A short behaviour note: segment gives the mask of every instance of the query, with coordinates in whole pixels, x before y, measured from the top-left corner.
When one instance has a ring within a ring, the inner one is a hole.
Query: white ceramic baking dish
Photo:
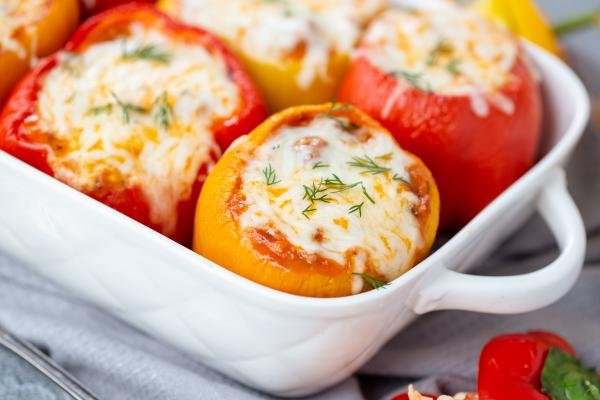
[[[145,331],[195,356],[204,363],[250,386],[281,396],[298,396],[316,392],[344,379],[356,370],[418,314],[440,309],[459,309],[493,313],[519,313],[542,307],[558,299],[570,289],[580,272],[585,251],[585,234],[581,218],[565,187],[563,167],[584,129],[589,113],[588,97],[580,81],[563,62],[529,44],[528,50],[541,72],[545,104],[545,155],[533,168],[450,240],[417,266],[382,289],[350,297],[330,299],[307,298],[286,294],[259,285],[234,274],[119,213],[85,196],[4,153],[0,152],[0,250],[16,257],[42,274]],[[521,224],[536,209],[547,222],[556,237],[561,253],[554,262],[533,273],[507,277],[481,277],[461,273],[476,264]]]

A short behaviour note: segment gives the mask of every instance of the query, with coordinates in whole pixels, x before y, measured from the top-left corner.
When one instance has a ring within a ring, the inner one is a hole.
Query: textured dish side
[[[2,250],[22,260],[34,269],[133,324],[185,351],[195,354],[203,362],[247,384],[272,393],[289,396],[313,393],[346,378],[369,358],[392,336],[413,318],[410,300],[442,266],[463,270],[474,264],[519,225],[532,209],[532,201],[553,171],[563,163],[577,141],[583,128],[578,109],[586,106],[572,99],[581,99],[581,85],[563,64],[533,47],[531,51],[541,68],[544,77],[550,142],[561,141],[533,169],[445,245],[419,265],[383,289],[355,296],[332,299],[303,298],[271,290],[237,276],[116,212],[92,200],[5,154],[0,152],[0,210],[0,246]]]

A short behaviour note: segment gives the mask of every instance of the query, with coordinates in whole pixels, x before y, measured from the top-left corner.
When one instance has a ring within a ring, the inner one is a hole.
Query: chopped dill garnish
[[[313,165],[312,169],[325,168],[329,167],[329,165],[321,162],[321,160]]]
[[[166,91],[156,98],[153,105],[154,113],[154,118],[160,125],[163,129],[167,130],[171,124],[173,115],[173,110],[168,101],[168,95]]]
[[[349,208],[348,213],[350,214],[358,212],[359,217],[362,217],[362,208],[364,204],[364,201],[359,204],[353,206]]]
[[[334,113],[347,111],[350,109],[350,105],[346,103],[342,103],[338,107],[337,101],[333,101],[328,111],[321,115],[325,118],[333,120],[340,129],[350,133],[359,128],[358,125],[351,121],[347,121],[335,116]]]
[[[373,159],[366,155],[363,157],[353,157],[351,161],[346,163],[350,166],[365,169],[364,172],[369,173],[374,175],[384,173],[390,171],[390,168],[382,166],[377,164]]]
[[[270,163],[269,165],[262,170],[262,172],[265,177],[267,186],[273,185],[278,183],[282,181],[277,179],[277,176],[275,171],[272,167]]]
[[[455,75],[459,74],[461,72],[459,67],[460,63],[461,62],[457,59],[452,59],[446,66],[446,70],[452,74]]]
[[[319,201],[326,203],[332,202],[328,195],[327,190],[328,190],[327,186],[324,186],[324,182],[322,178],[316,185],[313,180],[311,186],[303,185],[304,190],[304,194],[303,199],[308,200],[312,203]]]
[[[428,66],[432,66],[437,63],[439,57],[445,54],[449,54],[453,52],[454,48],[453,48],[452,44],[445,39],[440,39],[436,44],[434,48],[430,52],[426,64]]]
[[[407,180],[398,174],[397,173],[393,175],[393,180],[399,181],[403,183],[408,186],[411,186],[411,182]]]
[[[376,289],[383,288],[390,283],[388,282],[377,279],[367,274],[363,273],[358,273],[354,272],[353,275],[356,275],[361,277],[365,283],[369,285],[372,289]]]
[[[126,103],[119,99],[117,95],[113,92],[110,92],[116,103],[122,111],[123,119],[125,123],[129,124],[131,120],[131,113],[139,113],[143,114],[148,113],[146,109],[140,106],[129,103]]]
[[[310,219],[309,213],[312,213],[316,211],[316,208],[315,208],[313,203],[310,203],[302,212],[305,218]]]
[[[375,202],[371,196],[368,193],[364,185],[360,185],[362,186],[362,190],[365,197],[373,204],[375,204]]]
[[[432,92],[431,85],[427,82],[424,81],[422,73],[399,70],[400,71],[394,71],[390,73],[394,76],[400,77],[407,81],[411,85],[417,89],[424,92],[428,93]]]
[[[109,114],[112,112],[113,108],[113,104],[112,103],[108,103],[103,105],[93,107],[88,110],[86,114],[91,115],[96,115],[105,114],[103,113]]]
[[[65,58],[62,64],[62,68],[70,75],[77,77],[81,76],[81,72],[82,62],[80,57],[77,53],[67,52]]]
[[[124,47],[121,58],[124,60],[146,60],[153,61],[165,64],[169,62],[171,58],[170,54],[159,49],[154,45],[143,45],[129,50]]]
[[[332,194],[333,193],[337,193],[351,189],[363,183],[360,181],[351,184],[347,184],[340,179],[336,174],[332,174],[333,178],[327,178],[323,181],[327,188],[333,190]]]

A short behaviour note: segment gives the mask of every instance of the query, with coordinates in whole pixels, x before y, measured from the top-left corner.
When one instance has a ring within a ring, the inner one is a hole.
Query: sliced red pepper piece
[[[570,354],[575,354],[574,350],[565,339],[553,333],[540,331],[534,331],[523,334],[509,334],[497,337],[488,342],[483,349],[480,357],[478,383],[479,400],[506,400],[510,399],[529,400],[546,400],[550,399],[541,391],[541,374],[549,348],[555,347]]]

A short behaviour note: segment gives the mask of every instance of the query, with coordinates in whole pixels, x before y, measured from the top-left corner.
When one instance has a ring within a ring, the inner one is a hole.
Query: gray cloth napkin
[[[590,127],[577,150],[569,169],[570,188],[584,217],[589,237],[587,265],[581,278],[571,293],[554,305],[543,310],[516,316],[494,316],[463,312],[437,312],[422,317],[386,345],[356,376],[313,398],[326,400],[341,399],[376,399],[383,398],[410,382],[418,381],[418,389],[451,392],[474,389],[479,349],[490,337],[505,332],[541,328],[557,331],[569,339],[589,364],[600,366],[600,268],[591,268],[600,264],[600,139],[598,129]],[[31,272],[17,262],[0,255],[0,325],[47,351],[53,359],[76,377],[102,400],[138,400],[255,399],[269,397],[238,384],[211,370],[189,357],[131,327]],[[487,260],[479,272],[489,274],[507,274],[538,268],[556,257],[555,245],[547,229],[539,219],[534,218]],[[572,65],[585,81],[591,93],[600,94],[600,56],[597,46],[600,41],[600,32],[588,31],[572,35],[566,41]],[[559,0],[547,0],[540,2],[554,19],[560,19],[600,5],[597,1],[585,0],[567,2]],[[0,385],[13,381],[0,379]]]

